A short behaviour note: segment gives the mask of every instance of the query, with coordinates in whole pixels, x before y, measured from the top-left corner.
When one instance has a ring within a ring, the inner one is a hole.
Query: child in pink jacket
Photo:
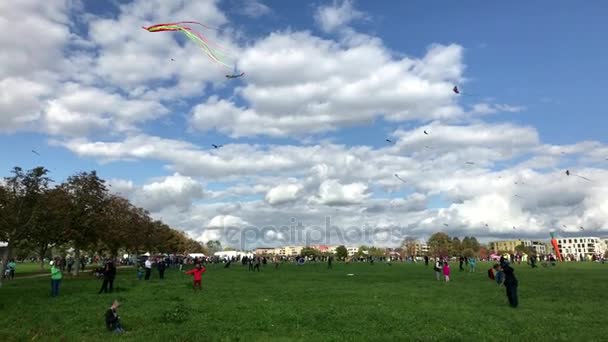
[[[449,263],[446,261],[443,266],[443,273],[445,277],[445,281],[448,282],[450,281],[450,277],[449,279],[450,274],[450,270]]]

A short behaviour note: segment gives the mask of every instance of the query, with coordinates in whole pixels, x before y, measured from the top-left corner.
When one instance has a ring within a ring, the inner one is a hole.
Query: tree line
[[[0,183],[0,240],[8,244],[2,256],[2,273],[14,251],[25,251],[43,260],[52,248],[72,249],[77,261],[83,253],[116,257],[123,251],[132,254],[138,254],[142,252],[165,253],[206,252],[205,247],[196,241],[187,237],[183,232],[173,229],[161,221],[153,219],[145,209],[135,206],[127,199],[109,192],[103,179],[99,177],[95,171],[76,173],[58,185],[48,176],[49,170],[39,166],[25,172],[21,167],[14,167],[10,177],[5,177]],[[78,273],[79,263],[77,262],[75,272]]]

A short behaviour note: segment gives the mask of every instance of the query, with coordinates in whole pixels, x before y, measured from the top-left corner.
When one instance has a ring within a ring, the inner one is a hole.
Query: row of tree
[[[487,257],[487,250],[481,246],[475,237],[466,236],[461,240],[457,237],[451,237],[447,234],[443,232],[438,232],[431,235],[427,242],[429,256],[459,256],[472,257],[474,256]],[[403,241],[402,247],[405,252],[406,256],[419,256],[423,254],[421,251],[419,242],[410,236]]]
[[[67,178],[65,182],[52,186],[53,181],[48,177],[49,171],[43,167],[37,167],[27,172],[16,166],[0,185],[0,240],[8,244],[2,256],[2,273],[14,250],[29,251],[43,260],[50,248],[60,247],[64,250],[73,248],[74,256],[78,261],[82,251],[99,255],[118,256],[119,251],[124,251],[134,255],[143,252],[158,253],[206,252],[205,247],[186,236],[183,232],[172,229],[161,221],[152,219],[149,212],[132,204],[127,199],[108,192],[104,180],[98,177],[95,171],[78,173]],[[78,273],[79,263],[75,263],[76,267],[75,272]]]

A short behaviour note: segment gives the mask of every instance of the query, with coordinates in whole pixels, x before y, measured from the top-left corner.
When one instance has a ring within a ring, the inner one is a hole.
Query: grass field
[[[452,282],[436,282],[431,266],[416,264],[395,264],[391,266],[377,264],[334,264],[334,270],[327,270],[324,264],[284,265],[276,272],[270,264],[257,273],[251,273],[239,264],[226,269],[219,265],[210,265],[203,277],[203,292],[192,293],[190,277],[171,270],[166,273],[166,280],[160,281],[154,272],[150,282],[137,281],[134,269],[120,269],[115,284],[119,289],[113,294],[97,295],[101,283],[89,274],[74,279],[66,278],[61,285],[60,298],[49,298],[50,280],[46,278],[18,279],[8,282],[0,290],[0,310],[2,317],[0,328],[0,341],[21,341],[30,340],[101,341],[113,336],[105,330],[103,315],[113,298],[118,298],[123,304],[119,312],[127,333],[117,338],[122,340],[145,341],[208,341],[239,340],[243,341],[290,340],[379,340],[506,341],[606,341],[608,337],[608,265],[594,264],[561,264],[554,268],[529,269],[526,265],[514,265],[519,282],[520,308],[514,309],[508,307],[504,288],[488,280],[485,271],[490,264],[478,264],[478,273],[458,273],[458,264],[452,264]]]

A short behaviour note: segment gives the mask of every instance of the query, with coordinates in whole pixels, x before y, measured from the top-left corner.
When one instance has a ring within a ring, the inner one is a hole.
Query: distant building
[[[359,248],[360,247],[352,246],[346,246],[347,252],[348,252],[348,256],[353,256],[358,252]]]
[[[429,247],[425,242],[418,241],[415,245],[414,255],[416,256],[420,256],[427,255],[429,251]]]
[[[562,256],[573,255],[577,257],[581,254],[584,256],[591,255],[596,255],[600,254],[603,255],[606,251],[607,247],[604,241],[597,237],[571,237],[567,238],[563,238],[557,239],[558,247]]]
[[[494,253],[503,252],[515,252],[515,248],[520,245],[524,243],[523,242],[522,240],[516,239],[518,240],[506,240],[496,241],[490,242],[490,248]]]
[[[265,247],[260,247],[256,248],[254,253],[257,255],[274,255],[275,253],[275,248]]]
[[[524,240],[522,243],[525,247],[528,247],[532,249],[539,255],[546,255],[548,250],[547,244],[543,242],[539,241]]]
[[[313,245],[309,247],[317,250],[322,253],[325,253],[330,252],[330,247],[326,245]],[[335,248],[334,249],[335,251]]]

